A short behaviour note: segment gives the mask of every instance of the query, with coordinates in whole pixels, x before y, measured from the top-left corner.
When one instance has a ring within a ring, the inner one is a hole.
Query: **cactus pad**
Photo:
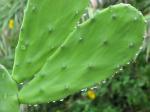
[[[0,66],[0,112],[19,112],[19,105],[18,101],[17,96],[18,91],[16,83],[11,79],[10,75],[5,68],[1,65]]]
[[[21,30],[18,45],[17,44],[15,59],[13,73],[13,79],[17,81],[18,82],[22,82],[25,80],[32,78],[35,73],[39,71],[45,62],[47,58],[48,57],[62,44],[64,40],[67,36],[74,28],[88,3],[88,0],[59,0],[61,1],[53,0],[29,0],[28,3],[27,8],[25,11],[25,16]]]
[[[35,76],[32,81],[27,84],[19,93],[19,98],[22,103],[28,103],[32,104],[37,103],[43,103],[58,100],[76,92],[84,88],[91,86],[96,83],[98,83],[103,80],[111,76],[118,70],[120,66],[122,66],[126,64],[134,58],[136,53],[138,52],[143,40],[143,36],[145,31],[145,23],[142,14],[133,7],[129,5],[120,4],[118,5],[112,6],[100,12],[97,12],[95,16],[86,22],[76,27],[76,28],[67,38],[64,42],[55,52],[52,56],[50,56],[42,68],[39,72],[35,74]]]

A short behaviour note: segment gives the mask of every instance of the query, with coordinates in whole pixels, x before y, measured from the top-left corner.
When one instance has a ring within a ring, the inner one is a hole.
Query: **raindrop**
[[[20,83],[20,85],[23,85],[23,83]]]
[[[143,49],[142,45],[139,49],[139,50],[143,50]]]
[[[99,87],[95,86],[90,89],[97,89]]]
[[[142,17],[143,15],[141,11],[140,10],[139,13]]]
[[[147,24],[147,20],[143,20],[145,21],[143,22]]]
[[[131,63],[129,62],[126,64],[129,65]]]
[[[59,100],[62,102],[65,100],[63,99]]]
[[[138,56],[138,53],[136,53],[136,56]]]
[[[118,72],[115,72],[115,74],[118,74]]]
[[[123,68],[118,69],[121,71],[123,71]]]
[[[87,88],[83,89],[82,88],[81,92],[86,92],[87,90]]]
[[[37,107],[39,105],[35,104],[34,107]]]
[[[105,84],[106,82],[106,80],[103,80],[102,83]]]
[[[142,37],[145,39],[148,37],[145,35]]]

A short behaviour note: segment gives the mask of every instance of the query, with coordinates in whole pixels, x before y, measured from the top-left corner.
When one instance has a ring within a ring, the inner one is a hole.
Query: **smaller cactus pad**
[[[11,79],[10,75],[5,68],[1,65],[0,66],[0,112],[19,112],[19,105],[18,101],[17,96],[18,91],[16,83]]]
[[[14,66],[13,71],[13,79],[17,81],[18,82],[22,82],[26,80],[28,80],[33,77],[36,72],[40,71],[41,68],[47,59],[63,42],[69,33],[71,33],[85,9],[88,3],[88,0],[58,0],[60,1],[54,0],[28,0],[27,10],[26,8],[25,13],[23,24],[21,30],[18,44],[16,50]]]

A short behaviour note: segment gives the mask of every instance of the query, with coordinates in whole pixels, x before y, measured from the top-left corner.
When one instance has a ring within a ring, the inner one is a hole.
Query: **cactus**
[[[41,68],[49,56],[62,44],[64,40],[67,36],[74,28],[74,27],[79,19],[88,3],[88,0],[59,0],[61,1],[53,0],[29,0],[27,7],[25,11],[25,16],[21,30],[19,41],[16,50],[15,60],[13,72],[13,79],[17,81],[18,82],[22,82],[29,79],[33,77],[36,72],[40,71]]]
[[[92,86],[97,83],[110,77],[124,65],[125,65],[137,56],[136,53],[138,53],[143,41],[143,36],[146,28],[145,21],[141,13],[133,7],[129,5],[121,4],[115,5],[98,12],[88,20],[82,24],[78,24],[78,21],[88,2],[88,0],[60,0],[59,2],[55,0],[29,0],[20,34],[19,41],[16,50],[15,58],[12,76],[14,80],[12,78],[3,66],[0,66],[0,107],[1,105],[0,112],[18,112],[19,103],[34,104],[47,102],[61,99],[82,89]],[[19,83],[26,81],[26,83],[19,93],[15,81]]]
[[[6,69],[1,65],[0,66],[0,112],[19,112],[19,105],[17,97],[18,92],[17,85],[11,78],[10,75]]]
[[[120,4],[118,5],[112,6],[100,12],[97,12],[96,15],[89,20],[82,24],[77,26],[74,30],[59,47],[53,54],[54,55],[49,56],[47,60],[44,65],[38,73],[36,73],[34,79],[26,85],[23,88],[19,93],[19,100],[23,103],[35,104],[36,103],[43,103],[60,99],[65,97],[78,91],[82,89],[93,85],[94,84],[106,79],[116,72],[120,67],[126,64],[130,61],[136,56],[135,54],[139,51],[139,47],[142,45],[143,37],[145,30],[145,24],[143,16],[136,9],[129,5]]]

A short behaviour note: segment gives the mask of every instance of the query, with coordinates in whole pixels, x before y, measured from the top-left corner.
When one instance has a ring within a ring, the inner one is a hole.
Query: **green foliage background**
[[[88,88],[74,95],[70,96],[63,100],[55,102],[51,102],[47,104],[35,105],[34,106],[28,105],[24,105],[20,107],[23,112],[150,112],[150,63],[149,52],[147,48],[148,44],[150,47],[150,36],[148,33],[147,38],[145,45],[145,49],[142,50],[136,61],[124,66],[122,70],[114,75],[110,78],[105,81],[99,83],[93,88]],[[0,63],[7,67],[11,73],[13,64],[15,47],[17,43],[20,28],[23,17],[23,12],[27,2],[27,0],[0,0]],[[103,5],[99,4],[99,9],[107,7],[110,5],[122,2],[129,3],[137,8],[142,11],[142,13],[146,16],[150,14],[150,0],[103,0],[106,2]],[[87,90],[92,90],[96,96],[96,99],[91,99],[87,94]],[[14,19],[14,28],[10,29],[8,26],[10,19]],[[150,16],[149,18],[149,26],[150,24]],[[150,28],[149,31],[150,33]]]

